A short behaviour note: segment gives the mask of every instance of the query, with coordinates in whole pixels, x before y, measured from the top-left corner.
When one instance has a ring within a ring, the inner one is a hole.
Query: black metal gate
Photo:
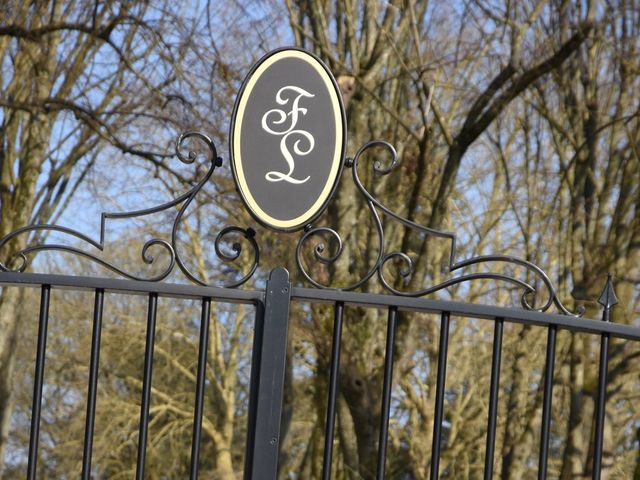
[[[290,306],[293,302],[332,304],[334,321],[327,396],[322,479],[331,479],[331,469],[344,309],[351,306],[388,311],[377,459],[376,479],[384,479],[391,400],[395,339],[399,312],[425,312],[441,316],[430,475],[431,480],[438,478],[442,434],[449,327],[452,318],[474,318],[493,323],[494,329],[484,472],[484,479],[492,479],[504,323],[517,323],[547,329],[547,340],[538,471],[538,478],[546,479],[557,332],[562,329],[599,336],[601,342],[595,420],[595,436],[592,475],[594,479],[600,478],[606,399],[609,339],[615,337],[640,342],[640,327],[610,323],[611,308],[617,303],[610,276],[598,301],[603,306],[602,321],[584,318],[572,314],[562,305],[547,275],[536,265],[513,257],[500,255],[476,257],[455,262],[455,235],[423,227],[400,217],[375,199],[364,187],[357,173],[360,156],[371,147],[382,147],[393,155],[392,167],[397,163],[393,146],[383,142],[371,142],[360,149],[353,159],[348,159],[345,166],[351,168],[355,185],[366,200],[377,231],[379,251],[375,264],[357,283],[341,289],[328,288],[313,277],[305,265],[301,250],[313,235],[329,235],[339,244],[337,254],[328,256],[317,243],[314,249],[315,259],[324,264],[332,264],[342,251],[340,235],[328,227],[306,227],[299,240],[296,255],[299,274],[315,288],[294,287],[285,268],[272,269],[264,290],[246,290],[233,288],[246,282],[257,269],[259,256],[254,230],[234,226],[223,228],[215,241],[215,251],[223,261],[232,262],[242,253],[239,244],[233,244],[231,253],[220,248],[221,240],[228,235],[241,235],[253,251],[248,272],[225,287],[207,286],[191,272],[180,257],[177,232],[184,211],[221,162],[210,139],[202,134],[188,133],[178,138],[178,146],[189,136],[195,136],[206,142],[211,151],[210,166],[205,176],[189,191],[172,201],[150,209],[124,213],[103,213],[99,242],[76,231],[53,225],[37,225],[19,229],[0,240],[0,249],[21,235],[48,230],[81,240],[100,250],[104,249],[104,228],[106,219],[136,217],[180,207],[175,217],[170,242],[155,238],[146,242],[142,251],[145,263],[153,262],[147,251],[152,245],[168,251],[170,262],[162,272],[144,279],[125,272],[89,252],[70,246],[46,244],[24,247],[0,265],[0,287],[37,287],[41,292],[28,462],[27,478],[36,479],[50,296],[52,289],[90,290],[95,294],[82,471],[82,479],[91,479],[92,448],[100,356],[103,307],[110,294],[145,295],[148,299],[144,368],[137,451],[136,479],[144,479],[158,298],[191,298],[202,303],[191,450],[190,478],[197,479],[206,377],[205,372],[210,311],[213,303],[243,303],[255,306],[255,320],[244,475],[245,480],[274,480],[277,475],[279,450],[282,440],[280,431]],[[531,273],[547,291],[548,301],[540,308],[530,305],[527,297],[536,290],[526,282],[507,275],[476,271],[415,292],[404,292],[385,277],[385,266],[396,260],[412,267],[412,258],[401,252],[386,253],[380,213],[425,235],[434,235],[451,241],[449,272],[465,267],[493,262],[510,263]],[[508,282],[522,288],[522,309],[497,307],[428,299],[423,296],[469,280],[496,280]],[[40,250],[62,250],[87,257],[129,279],[120,279],[25,273],[29,255]],[[170,274],[176,264],[194,286],[158,282]],[[389,295],[353,292],[375,276]],[[178,157],[186,163],[192,163],[196,155],[183,156],[176,147]],[[383,169],[375,164],[376,173],[387,174],[392,168]],[[560,314],[546,313],[553,304]]]
[[[202,303],[202,312],[191,455],[191,478],[197,478],[202,415],[209,317],[212,302],[247,303],[255,306],[255,329],[251,377],[249,417],[244,479],[275,479],[277,472],[288,325],[290,302],[323,303],[334,305],[334,325],[326,413],[323,479],[331,479],[331,463],[338,388],[339,363],[344,307],[354,305],[366,308],[387,309],[388,315],[384,371],[376,478],[384,478],[393,368],[394,340],[398,311],[437,313],[441,316],[435,412],[430,479],[438,478],[449,325],[451,317],[479,318],[494,323],[493,349],[484,477],[492,479],[503,327],[506,321],[546,328],[548,332],[538,478],[545,478],[548,454],[556,336],[558,329],[589,333],[601,337],[593,477],[598,479],[602,460],[602,439],[606,398],[608,343],[612,336],[640,342],[640,328],[609,323],[611,307],[616,303],[610,280],[600,299],[604,309],[602,321],[516,309],[417,298],[293,287],[286,269],[278,268],[272,271],[264,291],[244,290],[113,279],[5,272],[0,273],[0,285],[40,288],[41,296],[27,478],[36,479],[36,470],[50,294],[52,289],[92,290],[95,295],[83,459],[82,478],[91,479],[91,460],[98,376],[103,305],[109,293],[148,296],[147,330],[139,430],[136,478],[144,479],[157,305],[159,297],[199,299]]]

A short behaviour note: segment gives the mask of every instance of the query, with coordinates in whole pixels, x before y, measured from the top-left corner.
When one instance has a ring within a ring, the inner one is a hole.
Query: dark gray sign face
[[[325,65],[309,52],[296,49],[283,49],[269,53],[256,64],[246,79],[236,101],[232,122],[230,138],[231,161],[238,190],[252,215],[264,225],[276,230],[290,231],[305,227],[322,212],[334,191],[342,170],[345,145],[345,114],[340,94],[335,80]]]

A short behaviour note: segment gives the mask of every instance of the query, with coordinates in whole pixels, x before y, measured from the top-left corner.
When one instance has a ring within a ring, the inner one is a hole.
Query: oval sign
[[[288,48],[270,52],[255,65],[246,78],[235,102],[230,135],[230,154],[236,185],[244,202],[253,216],[266,227],[281,231],[294,231],[311,223],[325,208],[337,185],[344,162],[346,121],[341,95],[336,81],[324,63],[314,55],[304,50]]]

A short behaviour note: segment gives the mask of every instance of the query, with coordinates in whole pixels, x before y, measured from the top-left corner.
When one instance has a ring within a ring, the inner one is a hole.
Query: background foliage
[[[203,172],[203,163],[188,168],[171,158],[173,138],[180,132],[193,128],[211,135],[226,163],[188,211],[182,232],[186,257],[200,277],[217,285],[229,271],[210,246],[222,224],[253,226],[264,257],[254,285],[261,286],[270,267],[286,265],[299,283],[292,254],[298,236],[278,236],[256,227],[243,210],[230,179],[225,145],[233,99],[250,64],[272,48],[293,43],[317,53],[336,75],[347,108],[349,156],[370,139],[385,139],[397,148],[401,166],[387,177],[376,176],[369,164],[390,161],[381,150],[369,154],[364,182],[390,209],[424,226],[458,232],[458,258],[497,252],[522,257],[546,269],[568,307],[584,306],[588,318],[599,318],[596,300],[609,271],[614,274],[620,303],[612,314],[615,322],[638,325],[640,290],[640,5],[636,0],[452,2],[351,0],[196,2],[84,0],[9,2],[0,7],[0,236],[24,225],[55,221],[95,236],[99,211],[149,207],[188,189]],[[40,462],[43,478],[75,478],[80,470],[92,301],[86,295],[55,292],[49,336]],[[145,303],[110,294],[106,300],[94,458],[96,477],[129,479],[134,469],[144,336]],[[184,478],[187,474],[199,320],[198,304],[161,302],[155,356],[148,465],[150,478]],[[215,306],[212,319],[201,465],[203,478],[242,478],[252,318],[252,309]],[[384,344],[384,312],[353,309],[346,312],[336,439],[335,479],[374,478]],[[281,478],[316,479],[320,474],[332,318],[329,310],[295,305],[291,324]],[[390,479],[427,479],[433,420],[438,324],[434,317],[400,317],[387,470]],[[451,329],[445,408],[446,430],[441,465],[441,478],[478,478],[482,475],[492,323],[455,319]],[[545,330],[513,325],[505,331],[495,473],[503,479],[535,478],[544,362]],[[0,297],[0,452],[6,478],[22,478],[25,468],[37,312],[34,293],[5,288]],[[551,478],[590,478],[594,394],[597,383],[597,344],[583,334],[559,333],[550,464]],[[615,340],[610,357],[610,386],[605,437],[604,479],[640,478],[640,345]],[[344,286],[367,271],[378,252],[364,202],[346,174],[336,197],[319,222],[341,233],[346,249],[333,266],[313,272],[321,281]],[[445,280],[450,243],[422,236],[384,217],[388,251],[401,249],[413,257],[415,270],[406,284],[395,274],[398,288],[417,289]],[[136,222],[117,222],[109,227],[107,257],[132,270],[139,268],[139,250],[147,238],[168,233],[167,215]],[[444,299],[511,305],[519,293],[505,286],[481,282],[440,293]],[[96,267],[60,255],[36,259],[36,270],[107,275]],[[20,238],[2,252],[2,261],[36,238]],[[378,291],[374,281],[362,290]]]

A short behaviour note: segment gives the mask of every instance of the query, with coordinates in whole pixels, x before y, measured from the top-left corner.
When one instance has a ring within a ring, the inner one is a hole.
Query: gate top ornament
[[[236,101],[231,123],[230,142],[231,163],[238,190],[249,212],[264,226],[281,231],[299,230],[312,222],[322,213],[336,188],[344,164],[346,120],[339,88],[333,76],[324,63],[311,53],[297,49],[281,49],[269,53],[256,63],[244,81]]]
[[[355,290],[377,275],[380,285],[392,295],[420,297],[468,281],[487,279],[510,283],[522,289],[521,304],[526,310],[546,311],[553,305],[561,314],[581,316],[585,310],[580,307],[575,315],[562,304],[548,275],[539,267],[528,261],[505,255],[484,255],[456,261],[456,234],[422,226],[402,217],[385,206],[368,191],[360,179],[359,168],[368,152],[375,148],[384,150],[391,160],[386,166],[377,161],[372,163],[373,172],[378,176],[389,175],[398,164],[396,151],[392,145],[383,141],[372,141],[362,146],[351,159],[345,161],[346,127],[345,113],[338,87],[327,67],[311,53],[297,49],[279,49],[268,54],[255,65],[245,80],[235,104],[230,135],[230,151],[234,175],[240,195],[254,218],[271,229],[288,232],[305,228],[298,240],[295,255],[299,272],[305,280],[317,288]],[[24,272],[28,267],[34,253],[49,250],[62,251],[87,258],[121,276],[135,280],[160,281],[168,277],[177,266],[191,282],[202,285],[209,284],[191,271],[181,254],[179,235],[183,215],[198,193],[222,164],[214,144],[207,134],[188,132],[179,136],[175,148],[178,159],[185,164],[193,164],[199,157],[195,151],[183,152],[184,141],[189,138],[203,142],[208,148],[208,169],[195,186],[173,200],[150,208],[128,212],[102,212],[99,240],[74,230],[53,224],[36,224],[19,228],[0,239],[0,251],[11,251],[0,255],[0,271]],[[341,235],[332,228],[312,225],[330,201],[345,166],[351,169],[353,182],[365,201],[374,224],[378,256],[367,272],[352,284],[339,287],[323,284],[309,267],[307,258],[326,266],[333,265],[344,252]],[[141,253],[143,262],[148,265],[154,264],[158,255],[151,255],[151,248],[164,253],[165,261],[159,272],[148,274],[130,273],[98,256],[96,252],[105,249],[105,224],[107,220],[140,217],[164,211],[172,212],[176,210],[170,239],[153,238],[145,242]],[[450,243],[449,273],[476,265],[476,271],[451,277],[441,283],[413,291],[401,290],[401,281],[410,279],[415,261],[403,251],[386,251],[384,230],[380,215],[424,235],[447,239]],[[234,266],[235,278],[221,287],[237,287],[248,281],[257,269],[260,257],[254,229],[227,225],[220,230],[214,241],[214,250],[221,261]],[[536,306],[537,288],[514,276],[482,270],[478,267],[497,263],[518,266],[544,287],[546,302]],[[55,232],[90,246],[95,250],[85,250],[74,245],[40,242],[47,232]],[[398,262],[405,264],[395,282],[385,278],[385,271]],[[14,241],[24,235],[37,240],[20,249]],[[330,253],[324,243],[331,242],[335,247]]]

